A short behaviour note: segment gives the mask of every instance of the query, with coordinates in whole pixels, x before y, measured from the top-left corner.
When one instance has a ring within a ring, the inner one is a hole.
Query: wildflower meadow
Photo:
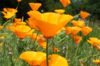
[[[16,17],[16,13],[18,13],[18,8],[21,6],[19,5],[22,0],[16,0],[18,3],[16,7],[17,8],[3,8],[3,11],[0,12],[3,14],[3,19],[6,19],[4,23],[2,24],[0,24],[0,66],[99,66],[100,64],[100,34],[99,24],[89,20],[90,14],[91,13],[82,10],[77,14],[76,15],[66,14],[64,8],[68,6],[72,2],[69,0],[59,0],[59,3],[61,3],[63,7],[62,9],[55,9],[54,12],[41,12],[37,10],[42,6],[42,3],[31,2],[27,3],[30,6],[31,10],[25,13],[30,17],[26,19],[24,19],[24,15],[22,18],[18,18]],[[77,18],[81,17],[80,18],[80,19]]]

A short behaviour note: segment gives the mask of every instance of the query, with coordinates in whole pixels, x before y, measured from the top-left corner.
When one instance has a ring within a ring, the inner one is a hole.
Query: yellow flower
[[[91,61],[95,63],[99,65],[100,65],[100,60],[98,59]]]
[[[2,12],[4,16],[4,18],[7,18],[8,19],[14,16],[17,11],[16,9],[12,8],[3,8],[3,11]]]
[[[0,26],[0,30],[4,28],[3,26]]]
[[[63,57],[59,55],[53,54],[51,55],[50,55],[49,59],[51,60],[48,60],[48,64],[50,64],[48,66],[68,66],[68,64],[67,60]],[[47,66],[46,64],[46,60],[45,60],[39,64],[42,66]]]
[[[14,31],[13,31],[16,35],[18,37],[21,39],[26,38],[27,37],[29,32],[31,31],[31,28],[28,26],[20,25],[22,26],[16,26]]]
[[[53,52],[60,52],[60,50],[58,48],[54,47],[53,50]]]
[[[71,28],[71,33],[75,35],[76,34],[80,31],[82,30],[80,29],[82,28],[78,27],[75,26]]]
[[[100,40],[98,38],[92,37],[88,39],[91,39],[86,41],[89,42],[91,45],[96,46],[99,44],[100,44]]]
[[[61,4],[62,2],[63,7],[65,7],[71,3],[70,0],[60,0]]]
[[[14,21],[17,22],[21,22],[21,19],[19,18],[14,18]]]
[[[38,40],[38,43],[41,47],[45,49],[46,47],[46,43],[45,39],[41,38]]]
[[[84,11],[80,11],[81,17],[82,19],[86,19],[84,18],[88,17],[89,13]]]
[[[81,21],[77,21],[73,20],[74,21],[71,21],[74,26],[81,27],[85,26],[85,22]]]
[[[0,36],[0,39],[4,39],[4,36]]]
[[[65,27],[65,29],[66,35],[71,34],[71,31],[72,27]]]
[[[38,65],[43,61],[46,59],[46,54],[42,52],[38,52],[30,51],[26,51],[28,52],[23,52],[20,56],[20,58],[24,60],[30,64],[32,66]]]
[[[21,2],[23,0],[18,0],[16,1]]]
[[[81,36],[79,36],[72,34],[71,36],[73,39],[75,43],[76,44],[77,44],[82,40]]]
[[[83,28],[82,26],[82,30],[81,30],[84,36],[88,35],[92,30],[92,28],[84,26]]]
[[[35,20],[34,25],[36,25],[36,26],[39,30],[44,36],[46,38],[50,38],[56,35],[56,34],[60,29],[61,31],[61,28],[65,26],[73,17],[74,16],[64,14],[60,14],[54,13],[53,12],[41,13],[37,11],[31,11],[30,15],[28,12],[28,15]],[[32,13],[32,14],[31,15],[31,13]]]
[[[16,22],[17,27],[19,25],[26,25],[26,22]]]
[[[33,11],[37,11],[42,4],[40,3],[29,3],[30,6]]]
[[[62,9],[58,9],[54,10],[54,11],[60,14],[64,13],[66,11]]]

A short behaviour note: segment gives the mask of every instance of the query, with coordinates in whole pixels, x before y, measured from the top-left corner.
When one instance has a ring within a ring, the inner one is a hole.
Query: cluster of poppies
[[[82,32],[84,36],[88,35],[92,30],[93,29],[88,26],[85,26],[85,22],[81,21],[72,20],[74,17],[72,15],[66,14],[62,14],[66,11],[62,9],[56,9],[55,12],[51,12],[41,13],[38,11],[37,11],[42,4],[40,3],[29,3],[29,7],[30,6],[32,10],[26,13],[30,16],[26,22],[24,22],[19,18],[14,18],[14,23],[11,23],[10,26],[6,26],[7,29],[13,31],[16,36],[20,38],[18,39],[23,39],[27,37],[32,38],[34,42],[35,41],[38,40],[38,44],[43,48],[46,48],[47,53],[39,52],[31,51],[23,52],[20,56],[20,58],[24,60],[30,64],[32,66],[40,65],[43,66],[68,66],[67,60],[64,58],[58,55],[54,54],[53,54],[49,56],[48,57],[48,45],[45,39],[50,39],[58,34],[63,30],[65,30],[67,36],[68,35],[70,34],[72,38],[75,42],[77,45],[82,39],[82,37],[77,35],[77,34],[80,30]],[[5,18],[9,19],[13,17],[17,11],[17,7],[16,9],[10,8],[4,8],[2,12],[4,14],[4,18]],[[94,46],[97,46],[99,49],[100,47],[96,45],[100,44],[100,40],[99,40],[95,38],[89,38],[91,39],[87,41]],[[60,1],[64,7],[65,7],[72,2],[69,1],[71,0],[60,0]],[[88,13],[84,11],[80,11],[81,18],[84,19],[87,17],[88,17],[89,13]],[[74,26],[72,27],[68,26],[64,27],[70,20],[71,22]],[[35,28],[37,31],[43,33],[39,35],[33,32],[36,31],[32,28]],[[60,50],[58,48],[54,47],[54,52],[59,52]],[[1,27],[0,25],[0,29],[3,29],[2,25]],[[19,2],[22,0],[16,0]],[[29,26],[26,25],[27,22]],[[99,50],[100,52],[100,49]],[[49,57],[49,60],[48,58]]]

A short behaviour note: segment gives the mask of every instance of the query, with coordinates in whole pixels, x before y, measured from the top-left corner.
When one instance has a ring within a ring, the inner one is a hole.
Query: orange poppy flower
[[[35,41],[43,37],[43,35],[38,35],[38,37],[36,33],[30,33],[32,34],[28,34],[29,38],[32,38],[33,41]]]
[[[85,22],[81,21],[77,21],[73,20],[74,21],[71,21],[74,26],[81,27],[85,26]]]
[[[98,59],[91,61],[95,63],[99,65],[100,65],[100,60]]]
[[[42,4],[40,3],[29,3],[29,5],[33,11],[37,11]]]
[[[54,47],[53,50],[53,52],[60,52],[60,50],[58,48]]]
[[[19,18],[14,18],[14,21],[17,22],[21,22],[21,19]]]
[[[41,47],[45,49],[46,47],[46,43],[45,39],[41,38],[38,40],[38,43]]]
[[[7,18],[8,19],[14,16],[15,14],[10,12],[6,12],[6,13],[2,11],[2,12],[4,16],[4,18]]]
[[[66,35],[71,34],[71,31],[72,27],[65,27],[65,29]]]
[[[84,36],[88,35],[92,30],[92,28],[84,26],[83,28],[82,26],[82,30],[81,30]]]
[[[34,15],[30,14],[32,15],[29,14],[29,16],[35,18],[34,21],[35,19],[35,23],[34,23],[39,30],[44,36],[46,38],[50,38],[56,35],[57,31],[61,30],[61,28],[67,24],[73,17],[74,16],[63,14],[59,14],[50,12],[44,13],[41,14],[41,13],[37,11],[33,11]]]
[[[0,26],[0,30],[4,28],[4,26]]]
[[[62,2],[63,7],[65,7],[71,3],[70,0],[60,0],[61,4]]]
[[[71,33],[75,35],[76,34],[80,31],[82,30],[80,29],[82,28],[78,27],[75,26],[71,28]]]
[[[12,8],[5,8],[2,10],[7,9],[7,13],[9,11],[10,12],[16,14],[14,13],[18,12],[16,9]],[[6,11],[5,10],[5,12],[6,12]]]
[[[31,28],[36,28],[38,31],[38,29],[34,24],[35,20],[31,18],[28,18],[28,21],[26,21]]]
[[[6,26],[7,29],[14,32],[15,30],[15,26]]]
[[[4,16],[4,18],[7,18],[8,19],[15,15],[15,12],[16,14],[17,10],[13,8],[3,8],[3,11],[2,12]]]
[[[71,36],[77,45],[82,39],[81,36],[79,36],[72,34]]]
[[[68,64],[67,60],[63,57],[59,55],[53,54],[52,55],[51,54],[49,58],[50,60],[48,62],[48,66],[64,66],[68,66]],[[46,64],[46,60],[45,60],[39,64],[42,66],[47,66]]]
[[[26,25],[26,22],[16,22],[16,25]]]
[[[35,30],[33,29],[28,33],[28,36],[32,37],[31,36]]]
[[[18,37],[21,39],[25,38],[29,35],[28,34],[31,30],[32,29],[28,26],[20,25],[22,26],[16,26],[16,27],[15,31],[13,31],[16,35]]]
[[[4,39],[4,36],[0,36],[0,39]]]
[[[21,2],[23,0],[17,0],[17,2]]]
[[[46,54],[42,52],[38,52],[30,51],[26,51],[28,52],[23,52],[20,56],[20,58],[24,60],[30,64],[32,66],[38,65],[43,61],[46,59]]]
[[[62,27],[61,30],[65,30],[65,27]]]
[[[86,19],[84,18],[88,17],[89,13],[84,11],[80,11],[81,17],[82,19]]]
[[[66,11],[62,9],[58,9],[54,10],[54,11],[60,14],[64,13]]]
[[[100,53],[100,43],[99,45],[98,43],[97,48],[99,51]]]
[[[97,38],[92,37],[88,39],[91,39],[86,41],[89,42],[91,45],[96,46],[99,44],[100,44],[100,40]]]

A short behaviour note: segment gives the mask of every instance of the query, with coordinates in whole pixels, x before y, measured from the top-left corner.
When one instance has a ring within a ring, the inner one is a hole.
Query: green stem
[[[63,41],[65,39],[66,39],[67,36],[66,36],[57,43],[59,43]]]
[[[46,58],[47,66],[48,66],[48,40],[47,38],[46,50]]]
[[[19,3],[18,1],[18,4],[16,8],[17,9],[18,9]]]
[[[33,44],[33,48],[31,48],[35,51],[36,51],[35,44],[37,37],[39,33],[39,32],[38,30],[34,43]]]
[[[73,17],[74,18],[80,15],[80,13],[76,15]]]
[[[7,21],[2,25],[4,26],[11,21],[9,20]]]
[[[95,57],[100,55],[100,53],[98,54],[92,55],[84,58],[81,60],[83,60],[90,57]]]

